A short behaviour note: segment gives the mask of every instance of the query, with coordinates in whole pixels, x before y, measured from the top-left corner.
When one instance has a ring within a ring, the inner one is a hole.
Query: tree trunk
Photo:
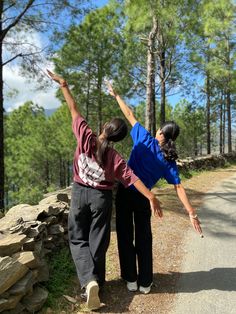
[[[223,126],[222,135],[222,152],[225,153],[225,132],[226,118],[225,101],[224,99],[223,105],[223,109],[222,107],[223,111],[223,124],[222,128]]]
[[[195,156],[199,155],[198,154],[198,147],[197,143],[198,145],[197,138],[197,133],[196,120],[196,116],[194,111],[193,113],[193,131],[194,129],[193,139],[194,155]]]
[[[227,117],[227,124],[228,130],[227,129],[228,133],[227,131],[228,139],[228,151],[229,153],[232,152],[232,145],[231,128],[231,97],[229,88],[227,89],[226,100]]]
[[[222,91],[220,102],[220,133],[219,148],[220,154],[223,154],[223,93]]]
[[[151,31],[149,35],[148,42],[147,63],[147,78],[146,99],[145,121],[145,128],[153,134],[153,133],[156,128],[156,125],[154,128],[155,120],[155,115],[154,117],[155,109],[155,57],[154,53],[155,45],[155,40],[158,28],[158,26],[157,21],[155,17],[153,17],[153,26]]]
[[[101,132],[102,126],[102,96],[101,92],[102,86],[102,79],[101,70],[99,66],[98,71],[98,78],[97,82],[98,98],[98,117],[97,132],[98,136]]]
[[[90,60],[89,59],[88,69],[88,73],[87,71],[88,75],[87,88],[86,103],[86,114],[85,118],[88,123],[89,123],[89,111],[90,95],[90,68],[91,68],[90,64]]]
[[[207,154],[211,154],[211,137],[210,120],[210,80],[209,73],[207,73],[206,83],[207,101],[206,105],[207,117],[207,122],[206,120],[207,128]]]
[[[230,71],[231,73],[230,56],[230,46],[228,38],[227,41],[227,62],[228,76],[226,92],[226,100],[227,118],[228,136],[228,152],[232,152],[232,142],[231,125],[231,91],[230,86],[231,76]]]
[[[162,125],[165,121],[165,112],[166,94],[166,88],[165,79],[166,73],[165,56],[165,51],[163,51],[161,52],[160,69],[161,87],[161,100],[160,117],[160,122]]]
[[[4,116],[3,99],[3,65],[2,46],[2,42],[0,42],[0,211],[3,211],[4,207],[4,175],[5,171],[4,164],[4,124],[3,120]],[[3,1],[0,1],[0,38],[2,38],[2,28],[3,8]]]
[[[152,98],[153,96],[152,103],[152,120],[151,131],[154,137],[156,134],[156,104],[155,87],[155,73],[152,78],[153,82],[152,80],[152,85],[154,88]],[[155,58],[154,61],[155,63]],[[155,69],[155,66],[154,67]]]

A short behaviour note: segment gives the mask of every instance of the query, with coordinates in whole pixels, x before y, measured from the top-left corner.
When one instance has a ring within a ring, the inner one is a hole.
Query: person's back
[[[131,291],[136,291],[139,287],[139,291],[146,294],[150,292],[153,278],[152,265],[152,237],[149,205],[139,192],[132,187],[126,189],[121,185],[119,185],[116,200],[116,224],[119,254],[121,273],[121,277],[127,281],[127,288]],[[115,91],[110,83],[108,83],[109,92],[117,101],[123,113],[132,126],[131,133],[133,141],[133,146],[130,158],[128,163],[134,173],[140,177],[150,190],[160,178],[164,178],[169,183],[174,185],[179,198],[188,212],[193,228],[202,236],[202,231],[200,225],[195,209],[191,206],[184,189],[181,183],[176,163],[177,155],[174,141],[175,141],[179,134],[179,126],[173,121],[168,121],[161,125],[157,132],[155,137],[152,137],[148,131],[137,121],[132,111]]]
[[[115,180],[120,181],[127,187],[133,184],[149,201],[148,203],[154,212],[161,214],[161,210],[158,202],[153,193],[149,191],[134,173],[117,151],[110,147],[110,142],[117,142],[123,139],[127,133],[127,126],[124,120],[119,118],[115,118],[104,124],[101,134],[97,136],[94,134],[81,114],[69,89],[67,82],[62,78],[48,70],[48,73],[53,80],[59,83],[71,114],[73,122],[72,126],[74,134],[77,140],[77,146],[74,157],[73,168],[74,180],[72,188],[71,204],[68,219],[68,231],[70,248],[82,289],[86,289],[88,309],[92,310],[100,307],[100,300],[98,295],[99,287],[105,283],[105,259],[110,237],[110,225],[112,206],[112,190]]]
[[[131,134],[133,141],[133,146],[128,163],[128,164],[137,176],[143,181],[146,186],[150,189],[162,178],[166,179],[169,184],[179,184],[180,182],[177,166],[175,160],[168,161],[165,157],[163,152],[157,139],[152,136],[138,121],[133,127],[130,134]]]

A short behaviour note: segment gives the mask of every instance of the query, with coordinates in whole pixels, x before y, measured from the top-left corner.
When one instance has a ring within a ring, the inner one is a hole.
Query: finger
[[[51,76],[53,76],[53,74],[50,70],[46,69],[48,74]]]
[[[156,209],[154,213],[155,217],[163,218],[161,217],[163,217],[163,213],[161,209]]]
[[[202,230],[199,222],[194,225],[194,229],[200,234],[202,234]]]

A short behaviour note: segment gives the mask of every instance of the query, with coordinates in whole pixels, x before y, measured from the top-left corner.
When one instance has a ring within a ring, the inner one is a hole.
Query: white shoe
[[[98,295],[99,289],[98,283],[96,281],[93,281],[89,282],[86,288],[87,298],[87,306],[89,310],[94,310],[100,308],[101,305],[100,300]]]
[[[150,286],[146,287],[141,286],[139,287],[139,291],[144,294],[148,294],[151,290],[152,283]]]
[[[128,282],[127,280],[127,288],[128,290],[134,292],[135,290],[136,292],[138,288],[137,281],[133,282]]]

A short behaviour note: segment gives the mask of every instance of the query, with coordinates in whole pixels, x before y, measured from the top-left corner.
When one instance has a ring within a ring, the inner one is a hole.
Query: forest
[[[233,0],[168,0],[135,0],[119,1],[111,0],[101,6],[99,1],[53,1],[37,0],[9,1],[3,0],[0,4],[0,186],[0,209],[6,209],[18,203],[36,204],[48,192],[68,186],[72,183],[72,162],[76,143],[72,133],[70,114],[59,90],[55,96],[60,100],[61,104],[50,116],[46,113],[47,103],[42,107],[30,99],[18,108],[10,112],[4,111],[4,82],[3,67],[12,62],[20,62],[23,73],[31,80],[38,80],[41,89],[46,88],[39,65],[42,52],[21,50],[24,43],[10,40],[22,29],[27,33],[33,30],[42,33],[50,38],[52,44],[44,52],[53,66],[53,70],[65,78],[69,84],[78,106],[94,132],[100,132],[102,125],[112,117],[122,116],[117,104],[107,92],[104,80],[110,79],[115,87],[133,109],[138,119],[153,135],[163,121],[174,120],[179,124],[181,131],[177,143],[179,158],[183,158],[211,154],[221,154],[235,150],[236,142],[235,126],[236,118],[236,85],[235,4]],[[127,159],[131,149],[131,139],[128,135],[124,141],[116,145],[116,149]]]

